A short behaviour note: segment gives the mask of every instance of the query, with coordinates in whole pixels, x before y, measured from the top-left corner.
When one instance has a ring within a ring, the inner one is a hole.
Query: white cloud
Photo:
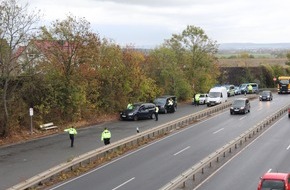
[[[59,19],[64,19],[69,12],[78,17],[85,17],[91,24],[94,31],[102,36],[113,39],[118,43],[123,44],[134,44],[138,46],[147,45],[160,45],[164,39],[168,39],[173,33],[180,33],[185,29],[187,25],[194,25],[202,28],[211,39],[215,40],[219,43],[232,42],[251,42],[255,43],[282,42],[290,42],[290,26],[287,24],[290,19],[290,15],[288,11],[290,7],[290,0],[223,0],[178,0],[93,0],[52,0],[48,1],[40,0],[29,0],[30,7],[36,7],[41,10],[45,15],[44,19],[48,21]]]

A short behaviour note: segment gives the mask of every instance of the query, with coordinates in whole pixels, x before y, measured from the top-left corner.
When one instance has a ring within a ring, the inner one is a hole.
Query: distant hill
[[[278,49],[282,50],[283,49],[290,49],[290,43],[221,43],[223,44],[219,44],[219,50],[248,50],[267,49],[271,50]]]

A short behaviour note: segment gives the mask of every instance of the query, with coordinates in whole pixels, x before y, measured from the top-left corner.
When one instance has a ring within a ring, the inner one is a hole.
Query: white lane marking
[[[175,156],[188,149],[189,148],[191,147],[189,146],[185,148],[174,154],[174,156]]]
[[[222,128],[218,130],[213,133],[214,134],[215,134],[225,129],[223,128]]]
[[[242,120],[246,118],[246,116],[244,116],[239,119],[240,120]]]
[[[123,186],[131,181],[135,179],[135,177],[132,178],[128,180],[116,187],[111,190],[115,190]]]
[[[290,148],[290,144],[287,148],[288,151]]]

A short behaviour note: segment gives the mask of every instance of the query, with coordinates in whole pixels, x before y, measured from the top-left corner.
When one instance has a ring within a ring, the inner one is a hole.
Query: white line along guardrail
[[[141,142],[143,142],[148,139],[153,139],[162,135],[166,135],[172,131],[186,126],[203,118],[223,110],[231,106],[233,102],[229,101],[228,102],[208,108],[204,110],[198,112],[178,119],[173,121],[145,131],[132,136],[115,142],[108,145],[86,153],[76,157],[69,161],[58,165],[48,170],[36,175],[13,186],[7,190],[17,190],[37,187],[39,184],[43,184],[63,172],[70,171],[75,168],[83,166],[101,158],[107,157],[109,153],[115,152],[117,153],[127,147],[131,147],[136,146]],[[248,95],[247,98],[256,98],[258,95]]]
[[[248,143],[264,131],[268,127],[270,126],[287,111],[290,105],[287,105],[275,113],[265,119],[256,125],[252,127],[224,146],[211,154],[175,178],[158,190],[173,190],[186,187],[186,182],[193,184],[198,175],[204,175],[204,171],[209,168],[213,167],[213,165],[218,163],[222,159],[227,156],[234,156],[230,154],[243,145]]]

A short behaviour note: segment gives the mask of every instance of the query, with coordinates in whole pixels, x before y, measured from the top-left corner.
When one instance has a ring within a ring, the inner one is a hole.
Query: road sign
[[[29,111],[30,116],[33,116],[33,108],[30,108]]]

